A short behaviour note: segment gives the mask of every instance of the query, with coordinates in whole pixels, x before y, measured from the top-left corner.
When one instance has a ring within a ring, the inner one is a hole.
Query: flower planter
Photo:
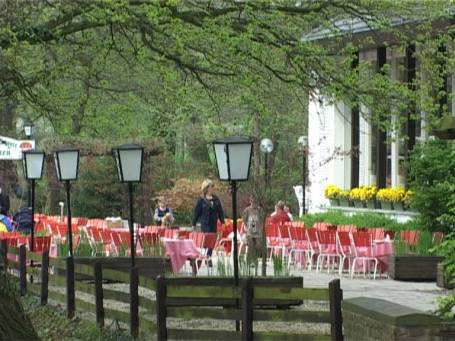
[[[332,206],[340,206],[340,200],[336,198],[329,198],[330,204]]]
[[[393,210],[393,207],[392,202],[388,201],[382,201],[380,202],[381,206],[381,209],[386,210]]]
[[[444,272],[445,268],[444,263],[443,264],[442,262],[437,264],[437,286],[440,287],[448,289],[454,289],[455,287],[455,277],[447,277]]]
[[[443,261],[444,257],[432,256],[423,256],[409,255],[407,256],[390,256],[389,261],[389,275],[392,279],[406,281],[436,281],[437,277],[437,264]]]
[[[348,198],[340,198],[339,200],[341,208],[342,207],[350,207],[350,202]]]
[[[369,209],[376,209],[377,207],[377,201],[375,200],[368,200],[366,203],[366,207]]]
[[[399,201],[401,202],[394,202],[393,205],[394,209],[398,211],[404,211],[405,209],[403,203],[404,202]]]
[[[366,207],[366,203],[364,201],[358,200],[353,200],[354,203],[354,207],[357,208],[364,208]]]

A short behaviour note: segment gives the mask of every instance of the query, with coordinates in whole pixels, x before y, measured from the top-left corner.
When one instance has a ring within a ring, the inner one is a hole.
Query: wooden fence
[[[140,327],[141,332],[148,335],[157,335],[157,340],[182,339],[213,340],[217,339],[244,340],[343,340],[341,308],[342,293],[339,280],[331,281],[328,288],[303,288],[303,278],[251,278],[241,279],[241,287],[235,287],[231,278],[172,278],[158,277],[155,281],[139,275],[137,268],[131,269],[129,273],[105,269],[99,261],[92,266],[73,263],[73,259],[50,259],[47,252],[40,254],[26,251],[25,246],[18,248],[7,248],[6,242],[0,242],[0,263],[5,264],[9,272],[19,283],[20,294],[24,295],[29,292],[40,296],[43,305],[51,300],[66,304],[68,317],[73,317],[75,310],[94,313],[98,324],[103,327],[105,319],[120,321],[129,326],[131,335],[138,336]],[[254,331],[253,321],[326,323],[330,325],[330,333],[317,335]],[[216,330],[167,328],[168,318],[178,318],[188,320],[209,319],[233,321],[242,321],[242,330]],[[312,311],[290,308],[298,305],[307,300],[328,302],[328,309],[324,311]],[[129,292],[122,291],[111,286],[103,285],[107,281],[129,284]],[[156,300],[143,293],[139,294],[139,286],[156,292]],[[74,280],[79,277],[85,280]]]
[[[339,279],[331,281],[328,288],[289,288],[265,286],[255,282],[253,278],[244,279],[241,287],[237,287],[230,283],[220,286],[209,285],[191,279],[179,278],[167,278],[159,276],[157,280],[156,288],[157,316],[157,330],[158,340],[177,339],[220,340],[234,340],[238,339],[249,340],[343,340],[341,310],[342,292]],[[330,334],[324,334],[314,335],[297,333],[261,332],[253,332],[253,321],[294,322],[323,323],[331,324]],[[190,329],[177,329],[167,328],[167,318],[204,319],[212,319],[242,321],[242,331]],[[306,300],[328,302],[329,310],[325,311],[309,311],[298,309],[276,310],[264,309],[261,300],[272,300],[283,300],[288,302]],[[237,300],[242,303],[238,306],[233,303]],[[220,299],[224,309],[218,307]]]

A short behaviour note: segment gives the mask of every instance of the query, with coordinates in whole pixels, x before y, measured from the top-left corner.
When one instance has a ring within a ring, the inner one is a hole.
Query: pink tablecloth
[[[382,240],[380,241],[374,241],[374,254],[378,260],[378,270],[381,272],[379,273],[383,273],[387,272],[389,265],[389,256],[393,254],[393,241]]]
[[[185,263],[188,258],[195,258],[201,256],[192,239],[177,239],[161,238],[160,240],[164,243],[166,250],[166,255],[170,257],[173,271],[175,273],[179,272]]]

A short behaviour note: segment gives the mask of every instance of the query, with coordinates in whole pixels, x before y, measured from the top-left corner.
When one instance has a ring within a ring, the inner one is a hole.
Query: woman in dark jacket
[[[208,179],[202,183],[201,189],[202,191],[201,197],[199,197],[194,211],[194,215],[192,223],[193,227],[195,227],[197,222],[200,221],[201,227],[202,232],[206,232],[217,233],[217,224],[218,218],[224,225],[224,214],[221,202],[217,196],[213,194],[214,188],[214,182]],[[213,250],[208,248],[207,255],[210,256]]]

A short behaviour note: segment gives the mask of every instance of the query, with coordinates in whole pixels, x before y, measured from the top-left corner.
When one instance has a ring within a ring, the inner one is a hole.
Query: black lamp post
[[[307,136],[301,136],[299,137],[298,142],[299,148],[302,152],[302,185],[303,193],[302,191],[303,199],[302,205],[303,209],[302,212],[302,216],[306,214],[306,200],[305,196],[306,190],[306,177],[307,173],[306,164],[307,150],[308,144],[308,140]]]
[[[268,156],[273,150],[274,146],[272,140],[268,139],[269,138],[265,138],[261,140],[260,147],[261,152],[264,153],[265,159],[264,166],[265,182],[266,187],[268,183]]]
[[[265,183],[264,181],[266,192],[268,189],[268,155],[273,152],[274,146],[272,140],[267,138],[263,138],[260,143],[260,150],[264,155],[264,173]],[[267,248],[266,247],[266,237],[265,224],[264,226],[262,246],[262,276],[266,276],[266,261],[267,257],[266,252]],[[267,203],[269,203],[269,197],[267,194]]]
[[[54,155],[57,174],[58,180],[65,183],[66,194],[67,200],[67,219],[69,250],[69,254],[72,258],[73,254],[72,234],[71,213],[70,188],[70,181],[76,180],[78,176],[79,164],[79,150],[77,149],[68,148],[54,151]]]
[[[23,124],[24,135],[25,135],[27,139],[30,139],[33,134],[34,130],[34,126],[32,122],[27,120],[25,120]],[[32,195],[30,189],[30,187],[27,192],[28,192],[28,207],[31,207],[32,205]]]
[[[232,193],[233,230],[234,234],[234,238],[233,242],[234,248],[233,254],[234,270],[234,277],[236,287],[239,283],[238,262],[237,227],[237,181],[248,181],[252,153],[253,141],[248,138],[235,136],[212,141],[215,153],[219,176],[220,180],[230,182]]]
[[[134,227],[133,196],[133,183],[137,182],[141,182],[142,174],[144,151],[144,147],[134,144],[125,144],[120,146],[113,148],[113,155],[116,161],[119,179],[122,182],[128,184],[129,201],[129,225],[131,245],[131,265],[133,269],[135,265],[135,250]]]
[[[34,234],[35,224],[34,220],[35,194],[35,181],[41,179],[42,177],[45,153],[41,151],[24,151],[23,154],[23,161],[24,175],[27,180],[31,183],[31,209],[32,219],[31,240],[30,249],[33,253],[34,249]]]
[[[72,237],[72,219],[71,212],[70,189],[70,181],[77,180],[79,168],[79,149],[66,148],[54,151],[54,156],[58,180],[65,183],[67,202],[67,232],[69,247],[69,255],[67,258],[67,268],[66,272],[67,282],[67,314],[68,318],[73,318],[75,311],[75,297],[74,274],[74,263]]]

